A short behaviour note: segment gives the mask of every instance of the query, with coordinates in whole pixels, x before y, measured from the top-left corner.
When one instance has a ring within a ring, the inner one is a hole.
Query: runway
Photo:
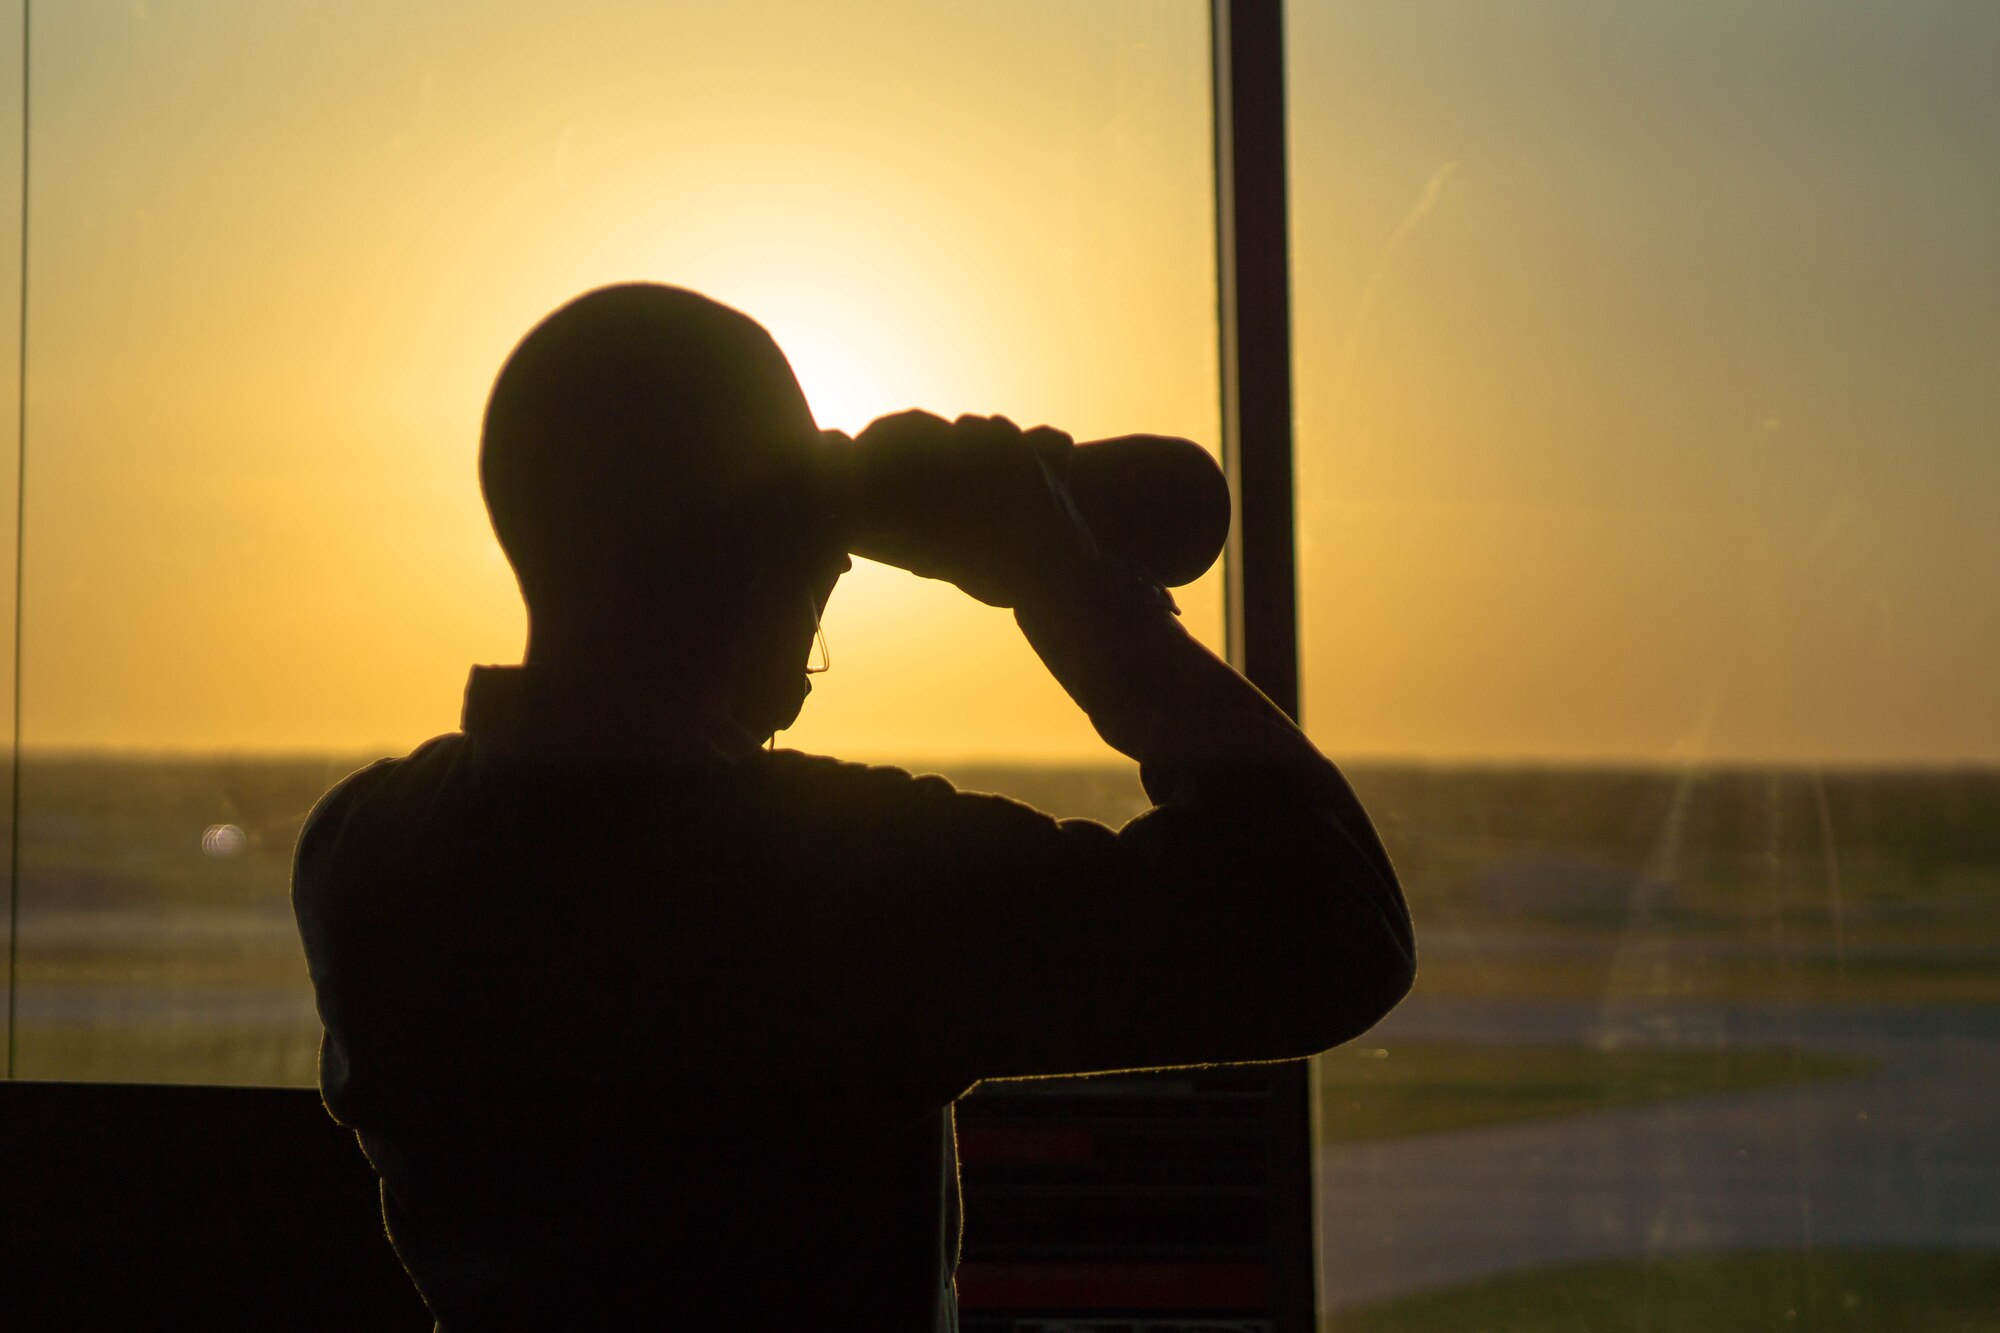
[[[1887,1246],[2000,1247],[2000,1008],[1793,1007],[1737,1004],[1427,1003],[1414,999],[1362,1041],[1387,1048],[1411,1039],[1680,1047],[1770,1046],[1863,1055],[1876,1067],[1863,1077],[1681,1100],[1415,1138],[1344,1145],[1321,1153],[1318,1182],[1324,1298],[1335,1309],[1500,1273],[1568,1261],[1752,1248]]]

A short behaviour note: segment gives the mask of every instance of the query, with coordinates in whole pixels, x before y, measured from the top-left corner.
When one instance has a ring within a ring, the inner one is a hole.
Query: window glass
[[[309,1083],[317,1029],[285,899],[291,847],[313,798],[343,771],[455,727],[468,666],[518,660],[524,620],[474,483],[477,431],[487,385],[511,345],[541,315],[592,285],[638,277],[701,288],[763,320],[790,354],[823,426],[854,430],[884,411],[999,412],[1089,438],[1144,430],[1214,441],[1217,425],[1206,11],[1196,4],[824,4],[213,3],[47,6],[36,11],[21,876],[21,1076]],[[893,570],[863,565],[841,585],[825,622],[835,663],[785,744],[944,771],[1063,812],[1119,820],[1142,804],[1133,769],[1105,748],[1020,640],[1008,615]],[[1213,639],[1221,608],[1213,577],[1181,593],[1189,624]]]
[[[1423,956],[1414,996],[1373,1033],[1317,1062],[1322,1295],[1336,1329],[1930,1327],[1988,1318],[1999,1296],[2000,782],[2000,607],[1989,587],[2000,558],[2000,251],[2000,108],[1994,103],[2000,12],[1982,4],[1471,3],[1295,4],[1289,28],[1305,717],[1318,742],[1348,763],[1405,876]]]
[[[8,862],[6,896],[6,1007],[0,1014],[0,1038],[8,1042],[5,1068],[12,1069],[14,992],[14,885],[12,873],[12,806],[14,726],[13,701],[19,457],[21,251],[24,77],[21,4],[0,4],[0,442],[0,545],[0,799],[8,802],[0,819]]]

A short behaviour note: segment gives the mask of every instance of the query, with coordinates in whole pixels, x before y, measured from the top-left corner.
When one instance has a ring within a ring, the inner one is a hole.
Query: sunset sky
[[[467,665],[518,659],[523,617],[481,509],[472,466],[486,386],[511,345],[542,313],[594,284],[641,277],[695,286],[762,319],[791,355],[822,425],[854,429],[887,410],[994,411],[1092,436],[1140,430],[1217,437],[1207,6],[1193,3],[637,4],[79,1],[38,6],[34,33],[23,740],[32,747],[397,750],[453,726]],[[1982,4],[1398,3],[1293,5],[1295,275],[1307,724],[1337,757],[2000,761],[2000,611],[1989,587],[2000,546],[2000,97],[2000,11]],[[787,743],[863,758],[1085,760],[1106,754],[1000,613],[896,571],[863,566],[838,591],[826,623],[836,663]],[[1213,579],[1183,595],[1190,625],[1215,640],[1220,596]]]

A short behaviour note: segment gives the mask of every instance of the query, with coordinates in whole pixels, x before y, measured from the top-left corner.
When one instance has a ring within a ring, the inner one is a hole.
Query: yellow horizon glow
[[[21,742],[29,748],[272,752],[401,750],[455,725],[467,668],[519,659],[524,617],[473,479],[479,417],[493,372],[532,323],[584,289],[636,278],[686,284],[747,311],[786,347],[821,425],[852,431],[887,411],[998,412],[1088,438],[1146,430],[1218,440],[1206,4],[1143,0],[956,6],[486,4],[477,21],[433,3],[190,0],[173,6],[53,5],[36,10]],[[2000,762],[2000,603],[1984,590],[2000,525],[1992,233],[2000,218],[1991,93],[1964,43],[1923,11],[1777,17],[1713,1],[1584,15],[1537,2],[1507,17],[1408,4],[1293,6],[1290,35],[1304,707],[1311,732],[1335,756],[1491,762]],[[869,760],[1116,762],[1000,613],[910,575],[860,563],[827,614],[836,663],[785,743]],[[1938,76],[1918,88],[1871,82],[1864,51],[1906,49]],[[1190,628],[1220,641],[1220,579],[1182,591]]]
[[[544,314],[584,289],[633,278],[687,285],[746,311],[785,347],[821,425],[853,431],[888,411],[997,412],[1090,436],[1145,429],[1215,439],[1203,15],[1193,6],[1077,13],[1050,3],[1024,15],[948,16],[922,5],[883,6],[869,24],[807,5],[712,13],[624,6],[491,5],[469,26],[428,5],[270,3],[252,11],[222,2],[147,11],[81,7],[37,15],[23,738],[28,749],[397,751],[454,726],[468,666],[518,660],[525,619],[473,479],[478,425],[490,379],[515,341]],[[862,562],[837,591],[826,620],[838,662],[785,742],[865,758],[994,757],[1048,763],[1111,754],[1032,656],[1008,617],[942,586]],[[1122,126],[1121,90],[1072,77],[1097,68],[1129,71],[1122,92],[1159,105],[1156,124]],[[1215,631],[1214,582],[1187,592],[1190,624]],[[1050,208],[1089,177],[1108,188],[1087,206]],[[958,57],[915,63],[927,46]]]

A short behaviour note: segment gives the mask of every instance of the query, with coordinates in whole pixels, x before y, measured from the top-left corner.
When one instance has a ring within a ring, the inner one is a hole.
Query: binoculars
[[[1069,490],[1104,554],[1132,561],[1168,587],[1192,583],[1212,566],[1226,543],[1231,521],[1231,497],[1225,474],[1214,457],[1191,440],[1157,435],[1128,435],[1079,444],[1072,455]]]
[[[1212,566],[1225,545],[1231,521],[1231,496],[1225,475],[1215,459],[1197,443],[1177,437],[1137,434],[1079,443],[1068,453],[1066,490],[1102,554],[1134,564],[1164,586],[1180,586],[1195,581]],[[846,548],[854,554],[895,564],[905,563],[892,550],[899,509],[925,503],[921,487],[889,498],[869,490],[877,524],[892,531],[846,533]]]

